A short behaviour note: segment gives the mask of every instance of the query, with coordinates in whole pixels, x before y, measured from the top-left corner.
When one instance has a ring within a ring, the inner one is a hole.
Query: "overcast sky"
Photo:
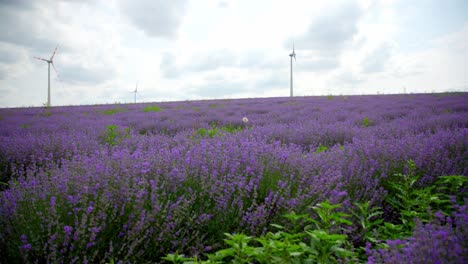
[[[468,91],[468,0],[367,0],[345,1],[281,0],[80,0],[0,0],[0,107],[41,106],[47,101],[47,63],[33,57],[50,58],[55,47],[59,45],[53,61],[60,77],[51,69],[52,105],[98,104],[133,101],[133,90],[139,80],[137,100],[141,102],[227,98],[289,96],[290,55],[294,40],[297,57],[294,67],[294,94],[299,96],[316,95],[364,94],[418,92]]]

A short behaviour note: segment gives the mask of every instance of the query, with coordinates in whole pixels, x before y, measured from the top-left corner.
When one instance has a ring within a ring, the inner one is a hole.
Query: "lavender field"
[[[160,263],[164,257],[175,252],[198,258],[192,262],[206,260],[208,255],[227,247],[225,233],[260,237],[277,230],[273,224],[294,228],[286,214],[305,214],[316,220],[325,221],[315,206],[326,201],[338,207],[332,211],[351,222],[331,220],[327,228],[315,226],[326,233],[343,235],[343,241],[331,236],[320,243],[332,243],[327,252],[328,262],[384,263],[467,263],[468,211],[466,203],[468,164],[468,93],[307,97],[171,102],[42,108],[0,109],[0,263]],[[304,247],[288,253],[292,264],[308,254]],[[261,261],[244,252],[245,263],[268,263],[274,260]],[[236,256],[218,257],[221,262],[244,263]],[[304,244],[318,238],[312,238],[301,237]],[[297,223],[302,231],[306,224]]]

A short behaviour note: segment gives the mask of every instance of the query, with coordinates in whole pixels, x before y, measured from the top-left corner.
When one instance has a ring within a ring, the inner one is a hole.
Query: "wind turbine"
[[[47,107],[50,107],[51,105],[51,100],[50,83],[50,67],[51,63],[54,69],[58,76],[58,73],[53,63],[53,59],[56,53],[58,46],[59,45],[57,45],[52,55],[49,60],[37,57],[33,57],[35,58],[44,61],[48,63],[48,92]]]
[[[293,63],[292,58],[294,57],[295,62],[296,60],[296,55],[294,47],[294,41],[293,44],[293,50],[291,54],[288,55],[291,57],[290,66],[290,97],[293,97]]]
[[[136,105],[136,98],[138,83],[138,81],[137,81],[135,90],[130,93],[134,93],[134,102]]]

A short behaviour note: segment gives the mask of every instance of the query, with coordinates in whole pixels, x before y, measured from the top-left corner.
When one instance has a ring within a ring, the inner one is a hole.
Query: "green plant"
[[[363,121],[361,121],[363,126],[365,127],[369,127],[371,124],[371,123],[368,117],[366,117],[361,120]]]
[[[222,132],[234,133],[242,130],[242,127],[238,126],[234,126],[231,124],[226,125],[219,128],[214,124],[213,123],[210,129],[202,128],[200,128],[195,131],[195,135],[197,135],[203,138],[203,137],[207,137],[212,138],[223,134]]]
[[[163,111],[161,110],[163,109],[158,106],[154,105],[152,106],[148,106],[143,109],[143,112],[158,112]]]
[[[209,136],[207,137],[212,138],[218,134],[220,133],[216,127],[212,127],[211,129],[199,128],[199,129],[195,131],[195,134],[203,138]]]
[[[164,256],[162,259],[170,262],[175,264],[182,263],[186,263],[189,261],[196,261],[196,258],[189,258],[182,254],[178,254],[177,250],[175,253],[176,254],[167,254],[165,258]]]
[[[320,144],[316,149],[314,152],[314,154],[322,153],[323,152],[327,151],[329,148]]]
[[[354,252],[350,248],[350,244],[347,240],[347,235],[336,233],[331,233],[332,229],[337,232],[342,225],[349,225],[352,223],[346,219],[348,215],[338,211],[341,205],[337,204],[333,205],[326,201],[312,208],[316,213],[316,219],[307,214],[296,214],[293,212],[283,216],[292,223],[292,228],[289,232],[286,227],[276,224],[271,224],[271,226],[279,230],[275,232],[267,232],[266,234],[256,238],[242,234],[224,234],[228,237],[224,241],[228,247],[219,250],[213,254],[208,254],[208,261],[201,263],[336,263],[339,259],[347,261],[351,261],[355,260]],[[165,259],[176,263],[174,254],[169,254]],[[254,245],[259,242],[259,246]]]
[[[214,254],[209,256],[211,261],[228,261],[232,263],[252,263],[254,258],[255,252],[255,248],[249,245],[248,244],[252,241],[252,237],[241,234],[232,234],[224,233],[228,238],[223,240],[229,247],[225,249],[221,249]]]
[[[313,230],[305,232],[310,240],[310,244],[306,250],[312,252],[313,259],[318,263],[336,263],[338,259],[342,259],[353,258],[354,254],[351,250],[347,249],[349,242],[346,240],[347,236],[343,234],[330,234],[323,230]]]
[[[384,224],[384,219],[380,217],[383,213],[379,207],[371,207],[369,202],[362,203],[354,203],[355,207],[351,212],[354,217],[353,222],[356,223],[358,239],[357,241],[353,241],[354,246],[357,246],[356,251],[358,256],[362,262],[365,262],[366,251],[365,250],[365,246],[368,242],[372,244],[380,246],[384,245],[379,239],[379,235],[377,231],[380,226]],[[384,230],[389,231],[392,229],[388,227]]]
[[[261,263],[301,263],[305,258],[307,251],[307,247],[301,242],[305,236],[302,232],[296,233],[290,233],[283,231],[284,227],[277,225],[272,225],[281,230],[274,233],[268,232],[267,234],[256,239],[262,246],[255,249],[255,259]]]
[[[415,226],[414,219],[417,218],[424,222],[429,221],[431,216],[427,211],[432,201],[438,200],[438,196],[433,193],[434,186],[430,186],[425,188],[418,188],[416,184],[420,177],[416,173],[416,166],[413,160],[407,160],[408,173],[404,174],[400,173],[395,174],[391,181],[388,181],[387,186],[388,193],[385,200],[388,203],[399,212],[401,223],[403,227],[402,232],[402,236],[409,236],[412,232]]]
[[[341,204],[330,204],[328,200],[317,205],[311,208],[315,211],[316,218],[308,217],[304,218],[308,224],[304,229],[306,236],[306,240],[310,241],[308,245],[302,244],[308,253],[308,259],[312,259],[319,263],[328,263],[335,262],[339,259],[354,259],[354,254],[350,249],[350,244],[347,240],[347,236],[336,232],[341,232],[341,228],[344,226],[353,224],[347,218],[351,216],[337,210],[341,207]]]
[[[130,128],[124,128],[124,130],[123,131],[119,130],[118,126],[114,125],[109,125],[106,130],[103,134],[101,138],[102,142],[111,146],[113,146],[120,143],[124,138],[129,138],[130,136]]]
[[[307,220],[313,224],[313,225],[306,226],[306,229],[312,229],[312,227],[318,230],[324,230],[328,232],[338,229],[342,225],[353,225],[348,219],[350,215],[337,211],[335,210],[340,208],[342,204],[330,204],[328,200],[324,202],[320,203],[313,207],[312,208],[316,213],[318,217],[317,219],[311,218]]]
[[[118,107],[119,108],[114,108],[105,110],[104,109],[103,114],[108,115],[112,115],[118,113],[126,111],[122,108]]]
[[[240,131],[243,129],[242,126],[235,126],[231,124],[229,124],[224,126],[223,126],[220,128],[221,130],[226,132],[233,133]]]
[[[432,199],[431,206],[433,210],[440,210],[447,214],[449,214],[453,209],[453,202],[454,202],[460,205],[464,204],[466,197],[467,199],[466,189],[468,189],[468,177],[460,175],[452,175],[448,176],[439,176],[434,185],[433,190],[438,199]]]
[[[375,230],[383,223],[383,219],[379,217],[384,213],[377,207],[370,207],[370,202],[366,202],[362,203],[355,203],[356,209],[352,211],[353,216],[354,216],[360,232],[362,242],[368,242],[377,243],[378,241],[375,235]]]
[[[433,217],[433,212],[440,211],[447,215],[452,214],[454,202],[462,205],[467,195],[462,191],[467,188],[468,182],[466,176],[441,176],[432,184],[423,188],[416,185],[420,177],[416,173],[416,164],[411,160],[407,160],[408,171],[406,174],[396,173],[391,180],[387,182],[387,188],[388,192],[385,201],[393,207],[399,214],[399,223],[386,223],[379,227],[380,239],[393,239],[410,236],[416,226],[414,221],[416,218],[425,223],[430,222]]]

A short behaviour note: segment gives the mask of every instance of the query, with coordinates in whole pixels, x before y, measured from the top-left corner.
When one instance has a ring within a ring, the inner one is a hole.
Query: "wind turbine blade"
[[[296,60],[295,46],[295,43],[293,40],[293,50],[292,54],[296,62]]]
[[[53,67],[53,68],[57,75],[59,75],[59,74],[55,67],[53,62],[51,62],[51,64]]]
[[[34,58],[48,62],[50,61],[47,60],[42,58],[36,57],[34,57]]]
[[[50,59],[50,61],[53,61],[53,57],[54,57],[58,48],[58,45],[57,45]]]
[[[53,68],[57,75],[58,80],[61,82],[60,74],[58,72],[55,67],[53,62],[51,62],[51,64],[53,67]]]
[[[136,86],[135,93],[137,93],[138,83],[140,81],[137,81]]]

